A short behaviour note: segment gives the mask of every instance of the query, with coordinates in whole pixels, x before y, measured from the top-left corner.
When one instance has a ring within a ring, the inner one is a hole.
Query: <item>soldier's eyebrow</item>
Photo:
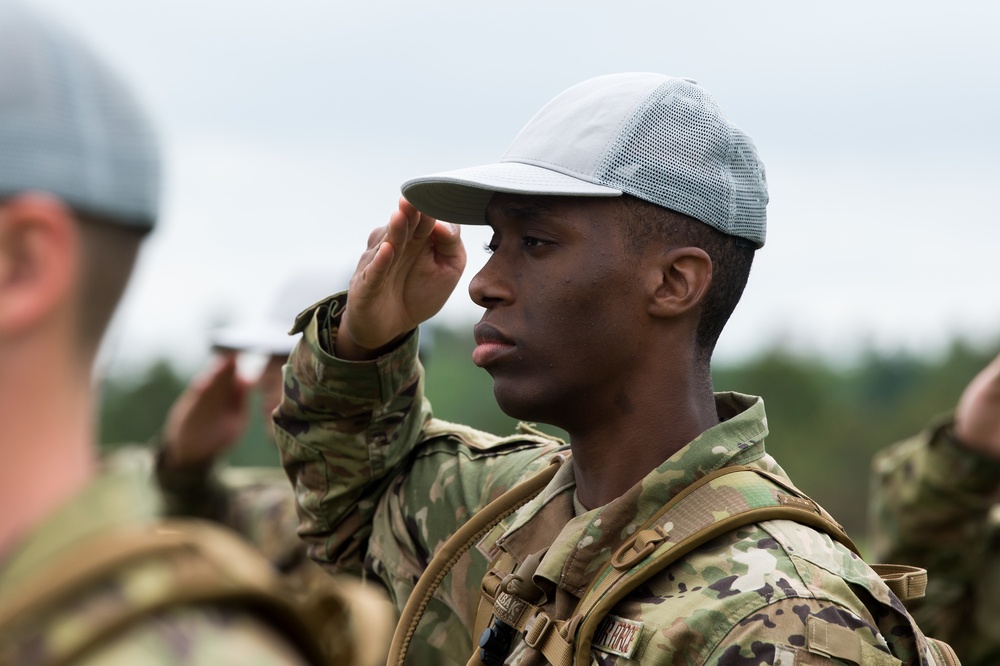
[[[540,200],[524,199],[526,200],[511,201],[504,203],[500,210],[503,216],[508,219],[522,221],[549,217],[553,209],[549,203]],[[489,207],[486,212],[487,223],[490,223],[492,216]]]

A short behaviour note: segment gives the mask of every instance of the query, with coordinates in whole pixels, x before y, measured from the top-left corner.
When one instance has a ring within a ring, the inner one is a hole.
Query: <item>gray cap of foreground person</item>
[[[61,28],[18,2],[0,0],[0,199],[29,191],[47,192],[58,197],[72,207],[124,224],[147,228],[154,225],[159,206],[160,166],[157,142],[152,125],[124,83],[89,48]]]
[[[485,208],[496,192],[542,195],[614,197],[625,193],[697,219],[723,232],[750,240],[759,247],[765,243],[767,191],[765,171],[752,140],[728,119],[713,98],[692,80],[651,73],[624,73],[597,77],[575,85],[554,98],[530,120],[498,163],[439,173],[406,181],[402,188],[404,196],[422,212],[436,218],[464,224],[485,224]]]

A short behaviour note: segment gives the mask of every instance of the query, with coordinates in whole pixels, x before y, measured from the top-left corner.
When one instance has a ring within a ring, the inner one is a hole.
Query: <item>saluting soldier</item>
[[[158,487],[163,491],[169,515],[209,519],[235,530],[260,551],[282,577],[302,605],[331,663],[361,666],[382,666],[397,617],[378,578],[366,583],[354,575],[329,575],[306,555],[306,545],[296,534],[298,522],[292,489],[274,451],[274,466],[246,467],[227,465],[220,459],[238,443],[249,424],[254,391],[268,440],[274,442],[271,415],[282,395],[282,369],[297,338],[288,335],[289,323],[299,310],[323,298],[330,272],[310,269],[290,277],[278,290],[264,317],[245,318],[212,333],[212,347],[216,354],[206,372],[193,380],[173,404],[151,451],[148,447],[129,447],[121,455],[153,468]]]
[[[1000,355],[972,379],[961,396],[953,413],[936,418],[923,432],[879,452],[873,464],[871,540],[874,556],[881,560],[919,566],[928,569],[927,596],[915,602],[911,611],[928,634],[950,642],[966,666],[988,666],[1000,663],[1000,455]]]
[[[541,491],[488,531],[461,557],[432,594],[420,625],[395,636],[412,663],[559,664],[929,664],[938,659],[897,598],[846,544],[803,522],[763,519],[721,533],[630,587],[629,579],[673,544],[675,532],[701,521],[708,528],[766,497],[822,513],[797,493],[763,444],[769,429],[760,397],[713,391],[709,361],[718,338],[743,291],[755,253],[765,242],[766,180],[756,148],[703,88],[690,80],[648,73],[625,73],[591,78],[557,95],[527,123],[500,162],[410,180],[386,226],[374,230],[348,290],[301,314],[294,327],[304,335],[291,357],[275,422],[286,469],[296,485],[301,525],[311,556],[332,565],[358,566],[385,581],[399,607],[431,581],[422,577],[435,554],[457,545],[445,540],[492,511],[490,501],[561,454],[564,460]],[[472,361],[490,373],[499,407],[516,419],[553,424],[569,433],[568,445],[527,428],[505,439],[434,419],[423,389],[415,327],[441,309],[464,269],[466,258],[457,225],[490,225],[489,260],[470,284],[470,296],[482,309]],[[606,590],[621,590],[607,608],[600,604]]]

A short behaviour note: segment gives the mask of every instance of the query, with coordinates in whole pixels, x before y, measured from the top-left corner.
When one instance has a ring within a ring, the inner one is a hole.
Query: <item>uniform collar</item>
[[[762,398],[734,393],[718,393],[715,398],[719,413],[735,415],[703,433],[669,458],[623,495],[608,504],[574,516],[573,497],[575,481],[571,464],[564,465],[541,493],[516,514],[515,520],[496,543],[520,562],[530,553],[549,547],[535,575],[577,596],[585,590],[595,572],[607,561],[618,546],[671,498],[699,478],[719,468],[730,465],[755,465],[784,474],[764,451],[764,440],[768,431]],[[532,529],[522,529],[530,520]],[[559,534],[555,540],[550,539],[552,534]]]

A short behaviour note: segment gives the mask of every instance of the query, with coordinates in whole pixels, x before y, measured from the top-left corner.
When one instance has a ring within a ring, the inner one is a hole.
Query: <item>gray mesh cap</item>
[[[767,191],[765,172],[752,140],[729,120],[709,93],[690,80],[651,73],[624,73],[593,78],[573,86],[550,101],[525,125],[499,163],[445,172],[409,180],[402,186],[403,195],[419,210],[433,217],[463,224],[485,224],[485,209],[494,192],[547,195],[614,197],[624,193],[693,217],[727,234],[748,239],[760,247],[765,243]]]
[[[57,196],[73,208],[105,216],[119,223],[151,228],[157,216],[160,181],[160,162],[153,127],[127,88],[98,57],[74,37],[12,0],[0,0],[0,198],[28,191],[42,191]]]

